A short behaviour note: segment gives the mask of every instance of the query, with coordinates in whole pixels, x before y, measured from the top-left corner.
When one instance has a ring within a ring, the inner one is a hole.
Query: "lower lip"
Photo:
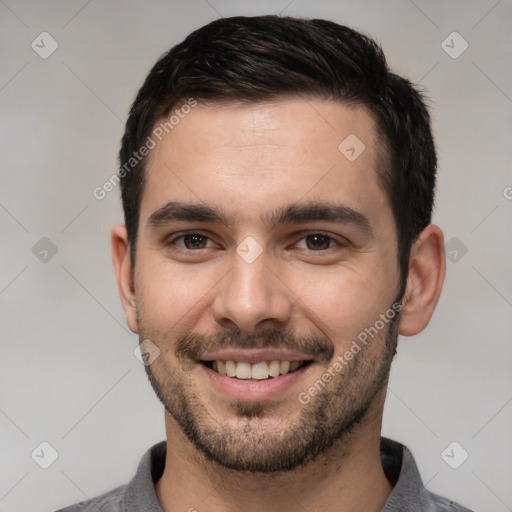
[[[302,377],[304,373],[312,363],[300,368],[291,373],[285,374],[259,381],[255,380],[247,380],[228,377],[221,374],[209,368],[203,364],[200,364],[216,390],[230,397],[241,400],[262,400],[274,397],[286,391],[290,388]]]

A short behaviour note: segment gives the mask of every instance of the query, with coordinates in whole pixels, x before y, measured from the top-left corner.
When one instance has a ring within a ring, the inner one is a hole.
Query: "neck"
[[[242,472],[225,468],[208,460],[188,441],[173,418],[166,412],[167,452],[165,470],[155,487],[160,504],[165,512],[173,512],[177,510],[208,510],[212,512],[225,512],[243,509],[248,512],[265,510],[271,512],[291,512],[300,509],[327,512],[335,511],[352,512],[363,510],[370,512],[381,510],[393,489],[383,471],[380,459],[380,433],[382,416],[383,400],[376,400],[363,421],[348,435],[339,441],[326,453],[304,466],[294,470],[269,474]]]

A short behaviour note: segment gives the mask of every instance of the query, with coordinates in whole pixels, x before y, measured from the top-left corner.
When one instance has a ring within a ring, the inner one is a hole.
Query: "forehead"
[[[171,127],[151,151],[146,168],[145,184],[141,207],[141,219],[147,218],[154,210],[175,199],[221,205],[236,215],[244,214],[240,208],[262,212],[261,208],[298,202],[302,198],[312,201],[327,200],[341,200],[349,206],[365,203],[381,209],[386,207],[386,200],[377,172],[381,146],[373,117],[363,106],[350,106],[326,100],[300,98],[250,104],[223,103],[206,105],[200,102]]]
[[[247,149],[272,149],[294,147],[294,152],[301,156],[306,152],[314,157],[320,156],[310,153],[313,146],[317,148],[317,153],[321,153],[323,149],[338,149],[338,145],[350,135],[359,137],[368,150],[366,157],[373,156],[378,136],[373,116],[363,105],[351,106],[335,101],[307,98],[287,98],[271,102],[251,103],[200,103],[187,114],[182,114],[181,119],[174,115],[173,126],[168,127],[163,134],[164,144],[159,144],[160,150],[165,144],[180,146],[192,151],[188,157],[203,156],[212,148],[228,150]],[[161,125],[165,124],[166,118],[160,120]]]

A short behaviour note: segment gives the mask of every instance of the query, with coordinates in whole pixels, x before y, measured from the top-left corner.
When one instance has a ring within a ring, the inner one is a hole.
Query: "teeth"
[[[289,370],[290,372],[295,370],[299,367],[300,363],[299,361],[292,361],[294,362],[290,362],[289,366]]]
[[[252,379],[256,379],[260,380],[269,378],[268,377],[268,367],[266,362],[259,362],[261,363],[253,364],[252,367]]]
[[[226,365],[224,361],[218,360],[219,361],[215,361],[214,364],[217,363],[217,370],[220,374],[225,375],[226,375]],[[215,369],[215,364],[213,368]]]
[[[280,373],[283,374],[287,374],[289,371],[290,366],[290,362],[288,361],[281,361],[280,364]]]
[[[225,367],[226,373],[227,376],[231,377],[235,377],[236,375],[236,366],[235,362],[231,361],[226,361]]]
[[[279,361],[275,360],[272,360],[268,368],[268,374],[272,377],[277,377],[280,373],[280,365]]]
[[[264,380],[270,377],[276,377],[282,374],[286,374],[295,370],[304,362],[302,361],[282,361],[276,360],[268,361],[264,361],[253,364],[241,361],[238,362],[230,360],[224,361],[218,360],[212,362],[212,369],[222,375],[226,375],[230,377],[235,377],[239,379],[245,379]]]
[[[236,377],[240,379],[250,379],[252,376],[251,367],[250,363],[242,362],[238,362],[236,369]]]

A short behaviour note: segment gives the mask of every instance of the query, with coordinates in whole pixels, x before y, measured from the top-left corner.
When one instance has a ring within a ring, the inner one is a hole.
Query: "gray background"
[[[330,19],[369,33],[382,44],[392,68],[424,86],[430,95],[440,162],[439,187],[435,220],[445,231],[450,258],[443,295],[431,324],[420,336],[401,339],[391,378],[382,433],[406,444],[413,452],[428,488],[480,511],[512,511],[512,438],[511,335],[512,291],[510,217],[512,211],[511,136],[512,98],[511,45],[512,4],[510,0],[461,2],[396,0],[387,2],[305,1],[124,1],[0,1],[0,34],[3,58],[0,73],[0,99],[2,106],[0,215],[2,243],[0,274],[1,327],[0,388],[0,511],[48,511],[101,493],[130,480],[140,456],[154,443],[164,438],[163,410],[147,382],[143,366],[132,354],[138,338],[127,330],[111,263],[109,235],[111,225],[123,221],[118,189],[99,202],[91,193],[116,171],[118,144],[131,100],[158,56],[193,30],[221,16],[277,13]],[[45,60],[30,46],[46,30],[60,46]],[[46,440],[59,454],[48,470],[37,465],[50,461],[51,451],[38,445]],[[464,42],[457,36],[445,39],[456,30],[470,46],[457,59],[447,54],[460,51]],[[440,454],[453,440],[459,442],[448,459]],[[461,462],[464,448],[470,457],[455,470],[448,466]],[[49,238],[58,251],[53,256],[47,242]]]

